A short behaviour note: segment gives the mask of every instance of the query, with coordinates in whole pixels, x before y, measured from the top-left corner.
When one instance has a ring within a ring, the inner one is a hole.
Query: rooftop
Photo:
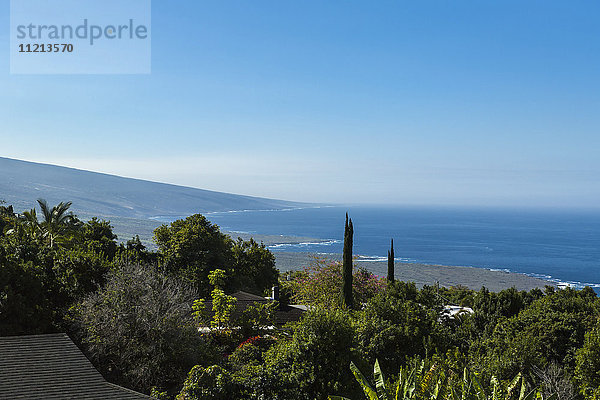
[[[53,334],[5,337],[0,337],[0,399],[25,399],[32,400],[36,399],[53,400],[79,399],[84,400],[142,400],[151,399],[150,397],[128,389],[107,382],[75,344],[71,340],[65,333]]]

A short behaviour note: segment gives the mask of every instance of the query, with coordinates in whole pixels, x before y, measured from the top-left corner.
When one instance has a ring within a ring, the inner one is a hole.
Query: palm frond
[[[49,223],[52,221],[52,217],[53,211],[48,205],[45,199],[40,199],[37,200],[37,201],[41,209],[44,220],[44,222]]]

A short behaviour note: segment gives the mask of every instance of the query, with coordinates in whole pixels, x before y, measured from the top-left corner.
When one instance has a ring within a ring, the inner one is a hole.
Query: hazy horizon
[[[600,26],[596,22],[600,4],[586,1],[575,6],[561,2],[443,3],[439,2],[285,3],[274,1],[213,3],[181,1],[177,5],[154,1],[152,11],[152,73],[148,75],[9,75],[9,30],[0,31],[0,49],[6,56],[0,59],[1,156],[229,193],[304,202],[331,203],[594,209],[600,207],[600,79]],[[0,24],[9,25],[9,8],[6,0],[0,9]]]
[[[407,202],[401,203],[379,202],[331,202],[305,201],[307,207],[341,207],[345,206],[354,207],[359,206],[389,208],[436,209],[440,209],[447,208],[455,210],[464,209],[475,210],[479,209],[483,210],[528,211],[533,209],[538,210],[543,212],[556,210],[559,211],[569,211],[596,212],[600,211],[600,206],[594,205],[590,207],[572,206],[540,205],[504,204],[475,204],[453,203],[417,202],[413,203]],[[185,187],[196,189],[211,190],[203,187],[192,186],[165,181],[156,180],[110,173],[104,171],[90,170],[69,166],[29,160],[22,160],[6,158],[12,160],[30,162],[36,164],[55,166],[84,171],[125,178]],[[296,199],[271,197],[255,196],[270,199],[287,201],[292,202],[302,202]],[[250,194],[230,191],[216,191],[219,192],[243,196],[251,196]],[[35,206],[35,199],[30,198],[31,203]]]

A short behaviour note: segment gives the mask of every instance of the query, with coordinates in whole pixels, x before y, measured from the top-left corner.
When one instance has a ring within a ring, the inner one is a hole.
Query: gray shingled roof
[[[66,334],[49,334],[43,335],[0,337],[0,399],[57,400],[77,399],[90,400],[146,400],[150,397],[107,382]]]

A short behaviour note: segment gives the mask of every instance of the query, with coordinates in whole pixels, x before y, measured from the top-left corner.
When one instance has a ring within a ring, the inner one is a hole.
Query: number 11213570
[[[19,53],[58,53],[60,52],[65,53],[71,53],[74,49],[73,44],[19,44]]]

